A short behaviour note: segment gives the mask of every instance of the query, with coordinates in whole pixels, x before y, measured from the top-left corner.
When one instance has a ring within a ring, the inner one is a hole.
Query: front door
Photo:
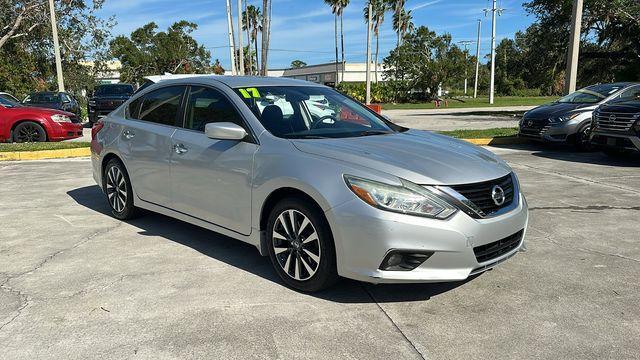
[[[169,164],[172,148],[171,137],[176,130],[182,98],[186,88],[185,86],[172,86],[155,90],[131,103],[128,110],[130,120],[125,122],[122,128],[120,143],[120,151],[127,166],[133,187],[136,194],[142,200],[166,207],[171,207]]]
[[[201,86],[191,86],[186,102],[184,128],[176,130],[172,138],[171,176],[172,200],[174,209],[194,217],[245,235],[251,234],[251,194],[253,158],[258,146],[250,140],[240,141],[209,139],[204,132],[205,124],[213,122],[232,122],[247,128],[237,110],[225,95],[213,88]]]

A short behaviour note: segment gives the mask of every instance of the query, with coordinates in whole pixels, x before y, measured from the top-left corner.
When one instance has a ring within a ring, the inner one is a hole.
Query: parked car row
[[[76,138],[82,136],[82,122],[81,105],[73,95],[65,92],[35,92],[28,95],[22,102],[9,93],[0,92],[0,141],[23,142],[60,141]],[[104,84],[98,86],[90,98],[87,105],[89,122],[94,123],[100,118],[106,116],[133,95],[134,89],[133,85],[127,84]]]
[[[562,143],[574,145],[578,150],[600,149],[609,155],[618,155],[632,151],[640,153],[640,83],[612,83],[593,85],[579,90],[552,103],[540,106],[525,113],[519,125],[519,136],[538,141],[553,143]]]

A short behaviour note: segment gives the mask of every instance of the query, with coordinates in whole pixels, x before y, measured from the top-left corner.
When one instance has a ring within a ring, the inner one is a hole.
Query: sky
[[[211,51],[212,59],[219,59],[225,69],[229,69],[229,57],[226,12],[226,0],[107,0],[98,15],[106,18],[114,14],[117,24],[112,30],[113,35],[128,35],[134,30],[149,22],[155,21],[163,31],[174,22],[184,19],[198,24],[198,29],[193,35],[197,41]],[[298,59],[310,65],[331,62],[335,59],[334,20],[330,7],[321,0],[273,0],[271,46],[269,65],[271,69],[289,67],[291,61]],[[454,42],[469,40],[475,41],[470,46],[470,52],[474,54],[477,35],[477,20],[482,19],[481,56],[490,53],[491,15],[485,16],[483,10],[491,7],[491,0],[406,0],[406,8],[412,10],[414,26],[427,26],[438,34],[451,33]],[[344,14],[345,54],[346,62],[364,62],[366,57],[366,26],[363,15],[366,0],[351,0]],[[524,30],[536,19],[522,7],[523,0],[498,0],[499,7],[505,9],[497,21],[497,42],[506,37],[512,38],[517,31]],[[391,26],[393,14],[387,13],[380,35],[380,59],[384,58],[395,46],[396,36]],[[237,27],[237,0],[231,0],[234,11],[234,27]],[[262,0],[249,0],[248,4],[261,7]],[[243,40],[246,46],[246,34]]]

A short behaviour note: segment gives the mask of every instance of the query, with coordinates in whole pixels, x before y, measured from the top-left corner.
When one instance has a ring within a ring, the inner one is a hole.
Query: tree
[[[186,21],[179,21],[170,26],[166,32],[157,32],[157,26],[153,21],[132,32],[130,38],[123,36],[118,36],[110,43],[112,54],[122,63],[121,80],[128,82],[140,82],[144,76],[155,74],[172,73],[205,73],[210,71],[210,53],[192,37],[191,33],[197,29],[197,25]]]
[[[291,62],[291,68],[301,68],[307,66],[307,65],[308,64],[301,60],[295,60]]]
[[[220,62],[217,58],[212,66],[212,73],[218,75],[224,75],[225,71]]]
[[[344,10],[349,4],[350,0],[325,0],[326,4],[331,6],[332,12],[335,16],[334,21],[335,26],[334,30],[335,32],[336,54],[336,65],[338,62],[338,27],[337,23],[339,17],[340,20],[340,32],[342,61],[343,65],[345,62],[344,39],[343,18],[343,14]],[[344,78],[344,65],[342,70],[342,74]]]
[[[272,6],[272,0],[263,0],[262,17],[262,47],[261,51],[262,55],[261,71],[261,75],[266,76],[268,75],[268,55],[270,39],[271,14]]]
[[[401,9],[401,11],[393,16],[393,28],[398,34],[400,40],[400,44],[402,44],[403,39],[406,34],[414,31],[414,25],[412,21],[412,14],[411,10],[407,11],[405,9]]]
[[[383,23],[385,18],[385,14],[389,8],[386,0],[370,0],[372,7],[372,15],[373,27],[374,35],[376,39],[376,45],[374,61],[375,68],[375,78],[377,83],[378,77],[379,51],[379,37],[380,29]],[[368,21],[369,16],[368,11],[368,3],[364,10],[364,14],[365,22]]]
[[[48,3],[47,0],[0,0],[0,88],[21,97],[34,90],[57,90]],[[109,29],[115,25],[113,18],[104,19],[95,15],[102,8],[103,0],[95,0],[89,3],[82,1],[55,1],[55,9],[58,20],[58,29],[63,70],[67,90],[82,99],[82,91],[94,87],[96,74],[106,69],[104,63],[108,58],[108,40],[110,36]]]
[[[258,33],[262,31],[262,14],[259,8],[252,5],[249,5],[246,9],[243,15],[243,29],[247,30],[250,34],[250,43],[253,42],[254,43],[255,57],[255,64],[256,68],[260,65],[258,57],[259,50],[258,47]]]
[[[402,45],[391,51],[390,55],[384,60],[385,66],[384,76],[388,86],[394,93],[395,100],[404,101],[408,100],[412,92],[415,97],[422,99],[433,98],[440,86],[452,86],[458,84],[464,75],[465,53],[452,42],[451,35],[447,34],[439,36],[434,32],[422,26],[405,36]]]
[[[393,9],[393,17],[394,21],[393,28],[395,32],[396,30],[397,36],[397,46],[400,46],[402,41],[402,35],[401,30],[402,26],[402,22],[405,18],[401,15],[404,11],[405,0],[385,0],[387,3],[390,9]]]

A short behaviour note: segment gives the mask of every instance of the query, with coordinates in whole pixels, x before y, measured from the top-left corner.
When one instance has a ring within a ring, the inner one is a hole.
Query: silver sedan
[[[340,276],[373,283],[434,282],[461,280],[489,269],[513,256],[523,245],[528,217],[527,205],[515,173],[504,161],[485,149],[441,135],[399,127],[359,103],[327,87],[292,79],[220,76],[169,80],[147,87],[92,128],[92,159],[94,179],[102,188],[116,218],[129,220],[145,208],[253,244],[263,256],[267,256],[286,285],[304,291],[317,291],[332,285]]]

